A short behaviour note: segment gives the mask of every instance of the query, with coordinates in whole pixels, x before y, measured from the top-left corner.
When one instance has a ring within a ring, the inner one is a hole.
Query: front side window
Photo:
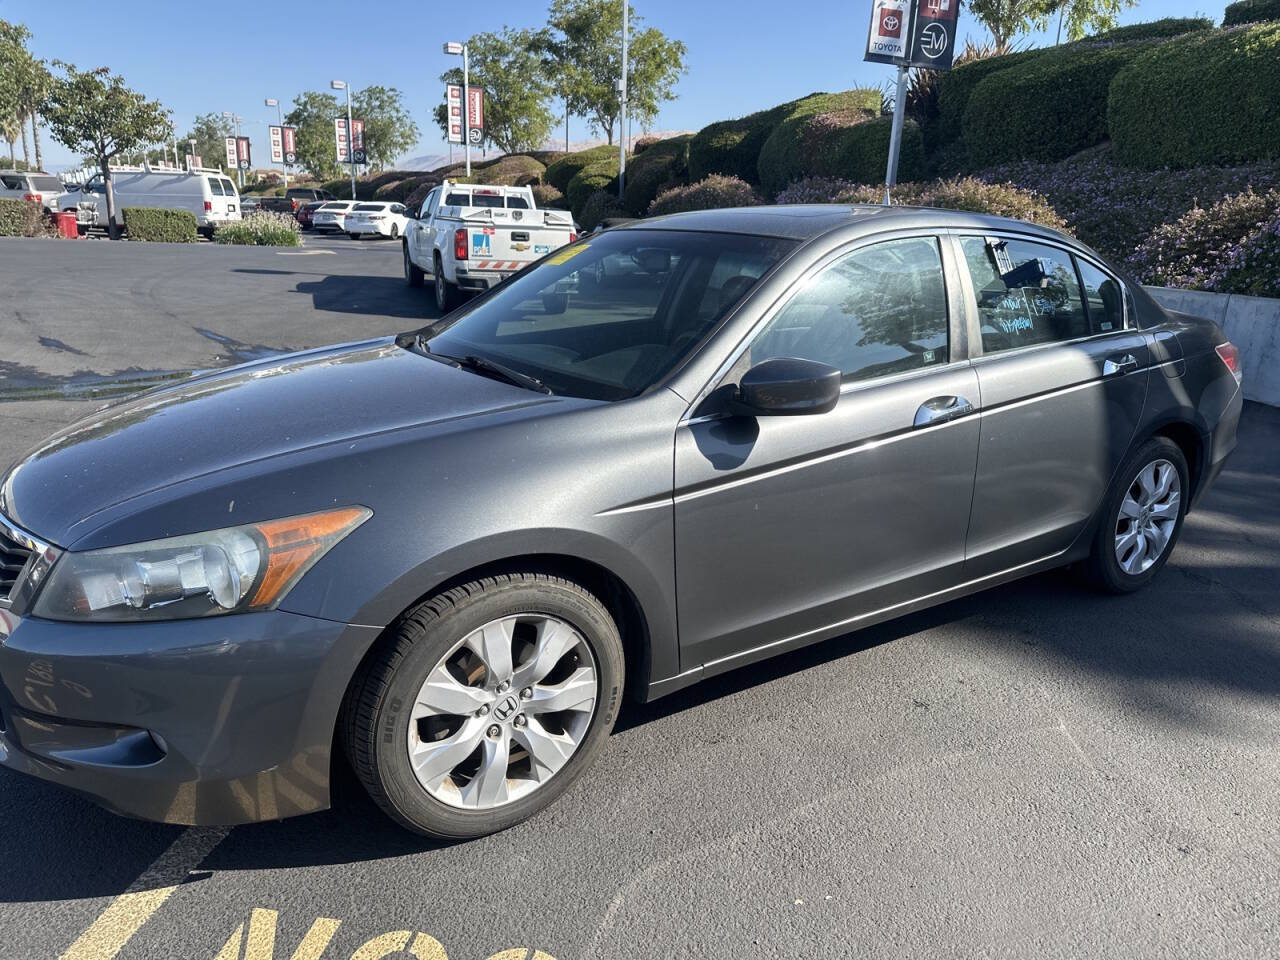
[[[429,219],[435,212],[440,193],[438,188],[430,192],[424,201],[421,211],[421,219]]]
[[[1089,335],[1090,328],[1071,256],[1061,249],[1029,241],[991,237],[964,237],[961,241],[965,262],[971,276],[978,307],[983,353],[991,353],[1038,344],[1066,341]]]
[[[637,395],[661,380],[712,333],[727,314],[794,245],[794,241],[758,236],[638,229],[606,232],[553,252],[538,265],[521,272],[465,312],[428,329],[430,352],[449,357],[481,356],[542,380],[555,393],[611,401]]]
[[[846,380],[862,380],[945,363],[949,360],[947,299],[939,247],[936,238],[912,238],[882,242],[850,252],[811,277],[768,323],[750,347],[750,364],[778,357],[793,357],[821,362],[840,369]]]
[[[1123,294],[1118,282],[1086,261],[1077,258],[1092,333],[1101,333],[1124,329],[1124,318]]]
[[[0,183],[3,183],[4,187],[11,190],[27,190],[25,178],[21,176],[7,175],[0,178]]]

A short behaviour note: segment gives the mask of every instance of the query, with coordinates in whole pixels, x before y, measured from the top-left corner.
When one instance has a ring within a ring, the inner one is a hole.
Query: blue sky
[[[253,139],[255,161],[266,160],[266,125],[276,118],[262,100],[273,96],[286,105],[303,89],[326,89],[331,79],[346,79],[357,88],[371,83],[398,87],[404,93],[423,136],[409,156],[446,153],[446,147],[428,114],[444,96],[437,77],[452,61],[441,52],[442,42],[503,26],[539,26],[546,20],[543,0],[488,0],[482,3],[393,0],[350,2],[282,0],[253,4],[189,5],[171,0],[118,0],[105,4],[83,0],[0,0],[0,18],[25,23],[33,32],[32,50],[41,58],[66,60],[82,67],[105,65],[122,74],[130,85],[169,106],[180,134],[198,113],[234,110],[247,119],[243,131]],[[741,115],[809,92],[880,84],[892,77],[892,68],[861,61],[872,0],[806,0],[787,4],[772,0],[634,0],[633,7],[650,24],[687,43],[689,72],[678,87],[678,99],[663,108],[656,130],[696,129],[716,119]],[[1221,8],[1205,10],[1190,0],[1144,0],[1122,14],[1121,22],[1130,23],[1170,16],[1206,15],[1220,21]],[[58,168],[79,159],[44,137],[46,166]],[[982,40],[986,31],[962,10],[958,36]],[[590,137],[584,121],[573,120],[570,133],[574,141]],[[1055,41],[1051,31],[1028,38],[1036,46]]]

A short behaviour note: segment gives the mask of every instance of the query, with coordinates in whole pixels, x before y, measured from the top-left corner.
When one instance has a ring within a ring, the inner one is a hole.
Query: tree
[[[11,162],[15,162],[13,156],[13,144],[21,136],[24,149],[24,159],[30,160],[26,141],[22,91],[27,61],[31,60],[25,44],[32,34],[25,26],[0,20],[0,125],[3,129],[5,138],[9,141]]]
[[[1047,27],[1050,15],[1057,7],[1055,0],[970,0],[967,10],[991,33],[996,55],[1008,52],[1014,39],[1019,35],[1035,29],[1043,29]],[[1097,2],[1097,0],[1085,0],[1085,2]]]
[[[43,113],[53,138],[69,149],[91,155],[103,176],[106,195],[109,233],[114,240],[118,235],[117,213],[110,168],[112,159],[122,153],[132,151],[165,141],[172,129],[169,111],[162,105],[126,87],[121,76],[111,75],[107,67],[81,71],[72,65],[54,61],[64,72],[63,76],[52,78]]]
[[[197,115],[191,129],[181,141],[195,141],[195,155],[200,157],[203,164],[208,167],[223,166],[225,158],[225,139],[235,135],[234,125],[218,113]],[[179,142],[182,149],[191,149],[189,144]]]
[[[334,121],[339,115],[346,117],[345,105],[340,110],[337,98],[331,94],[307,90],[294,98],[294,107],[285,118],[286,124],[296,127],[296,143],[298,163],[306,169],[314,179],[323,181],[334,179],[339,173],[336,151]]]
[[[371,166],[379,169],[388,165],[417,143],[420,132],[404,102],[402,93],[394,87],[372,86],[352,92],[352,117],[364,121],[364,145],[367,158]],[[329,131],[332,140],[332,124]]]
[[[564,94],[573,113],[583,116],[613,144],[614,125],[620,118],[621,106],[616,84],[621,74],[622,10],[617,0],[552,0],[548,18],[555,46],[562,53]],[[630,14],[627,87],[629,114],[646,126],[653,123],[662,103],[675,99],[674,86],[686,71],[684,61],[687,50],[682,42],[668,39],[659,29],[642,27],[643,19],[634,13]]]
[[[1053,12],[1058,13],[1058,31],[1060,40],[1063,24],[1067,29],[1067,38],[1072,41],[1078,40],[1088,34],[1097,33],[1114,28],[1118,22],[1118,16],[1122,9],[1136,5],[1137,0],[1060,0],[1054,6]]]
[[[30,122],[33,142],[36,169],[43,169],[43,160],[39,132],[39,113],[45,99],[48,95],[52,79],[45,62],[28,54],[19,62],[19,75],[17,93],[19,107],[18,118],[21,123]]]
[[[532,31],[504,28],[502,33],[479,33],[468,40],[470,83],[484,89],[484,139],[504,153],[525,152],[543,147],[555,122],[548,106],[552,91],[539,51],[539,34]],[[463,84],[462,68],[454,67],[442,74],[440,80],[446,84]],[[439,104],[434,111],[434,119],[447,137],[448,119],[445,104]]]

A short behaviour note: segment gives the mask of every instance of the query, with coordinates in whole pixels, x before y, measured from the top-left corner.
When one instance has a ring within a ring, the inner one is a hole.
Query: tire
[[[1164,437],[1154,437],[1145,442],[1125,459],[1105,499],[1087,568],[1092,580],[1102,589],[1115,593],[1129,593],[1145,587],[1165,565],[1180,535],[1190,492],[1189,473],[1185,457],[1178,445]],[[1162,493],[1161,486],[1168,486],[1168,491]]]
[[[424,286],[424,272],[413,263],[410,257],[407,243],[402,244],[405,278],[411,287],[420,288]]]
[[[356,233],[352,232],[348,232],[349,239],[358,241],[360,239],[360,235]]]
[[[440,839],[468,839],[504,830],[529,818],[559,798],[594,761],[614,725],[625,680],[624,652],[616,625],[599,599],[573,581],[545,573],[523,572],[483,578],[439,594],[410,611],[385,634],[350,689],[343,707],[342,730],[349,762],[371,797],[391,818],[409,830]],[[494,671],[475,651],[499,652],[505,647],[508,661]]]
[[[390,238],[393,240],[398,239],[400,234],[399,232],[399,228],[397,224],[392,224],[390,231]]]
[[[438,255],[434,260],[434,289],[436,306],[438,311],[442,316],[452,310],[457,301],[456,287],[448,282],[444,275],[442,263]]]

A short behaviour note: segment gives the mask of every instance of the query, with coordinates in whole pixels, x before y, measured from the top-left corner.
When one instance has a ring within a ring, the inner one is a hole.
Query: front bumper
[[[329,802],[330,754],[338,712],[349,680],[379,631],[373,627],[355,626],[278,611],[168,622],[117,624],[72,624],[25,618],[0,609],[0,765],[76,790],[121,815],[178,824],[234,824],[276,819],[325,809]]]

